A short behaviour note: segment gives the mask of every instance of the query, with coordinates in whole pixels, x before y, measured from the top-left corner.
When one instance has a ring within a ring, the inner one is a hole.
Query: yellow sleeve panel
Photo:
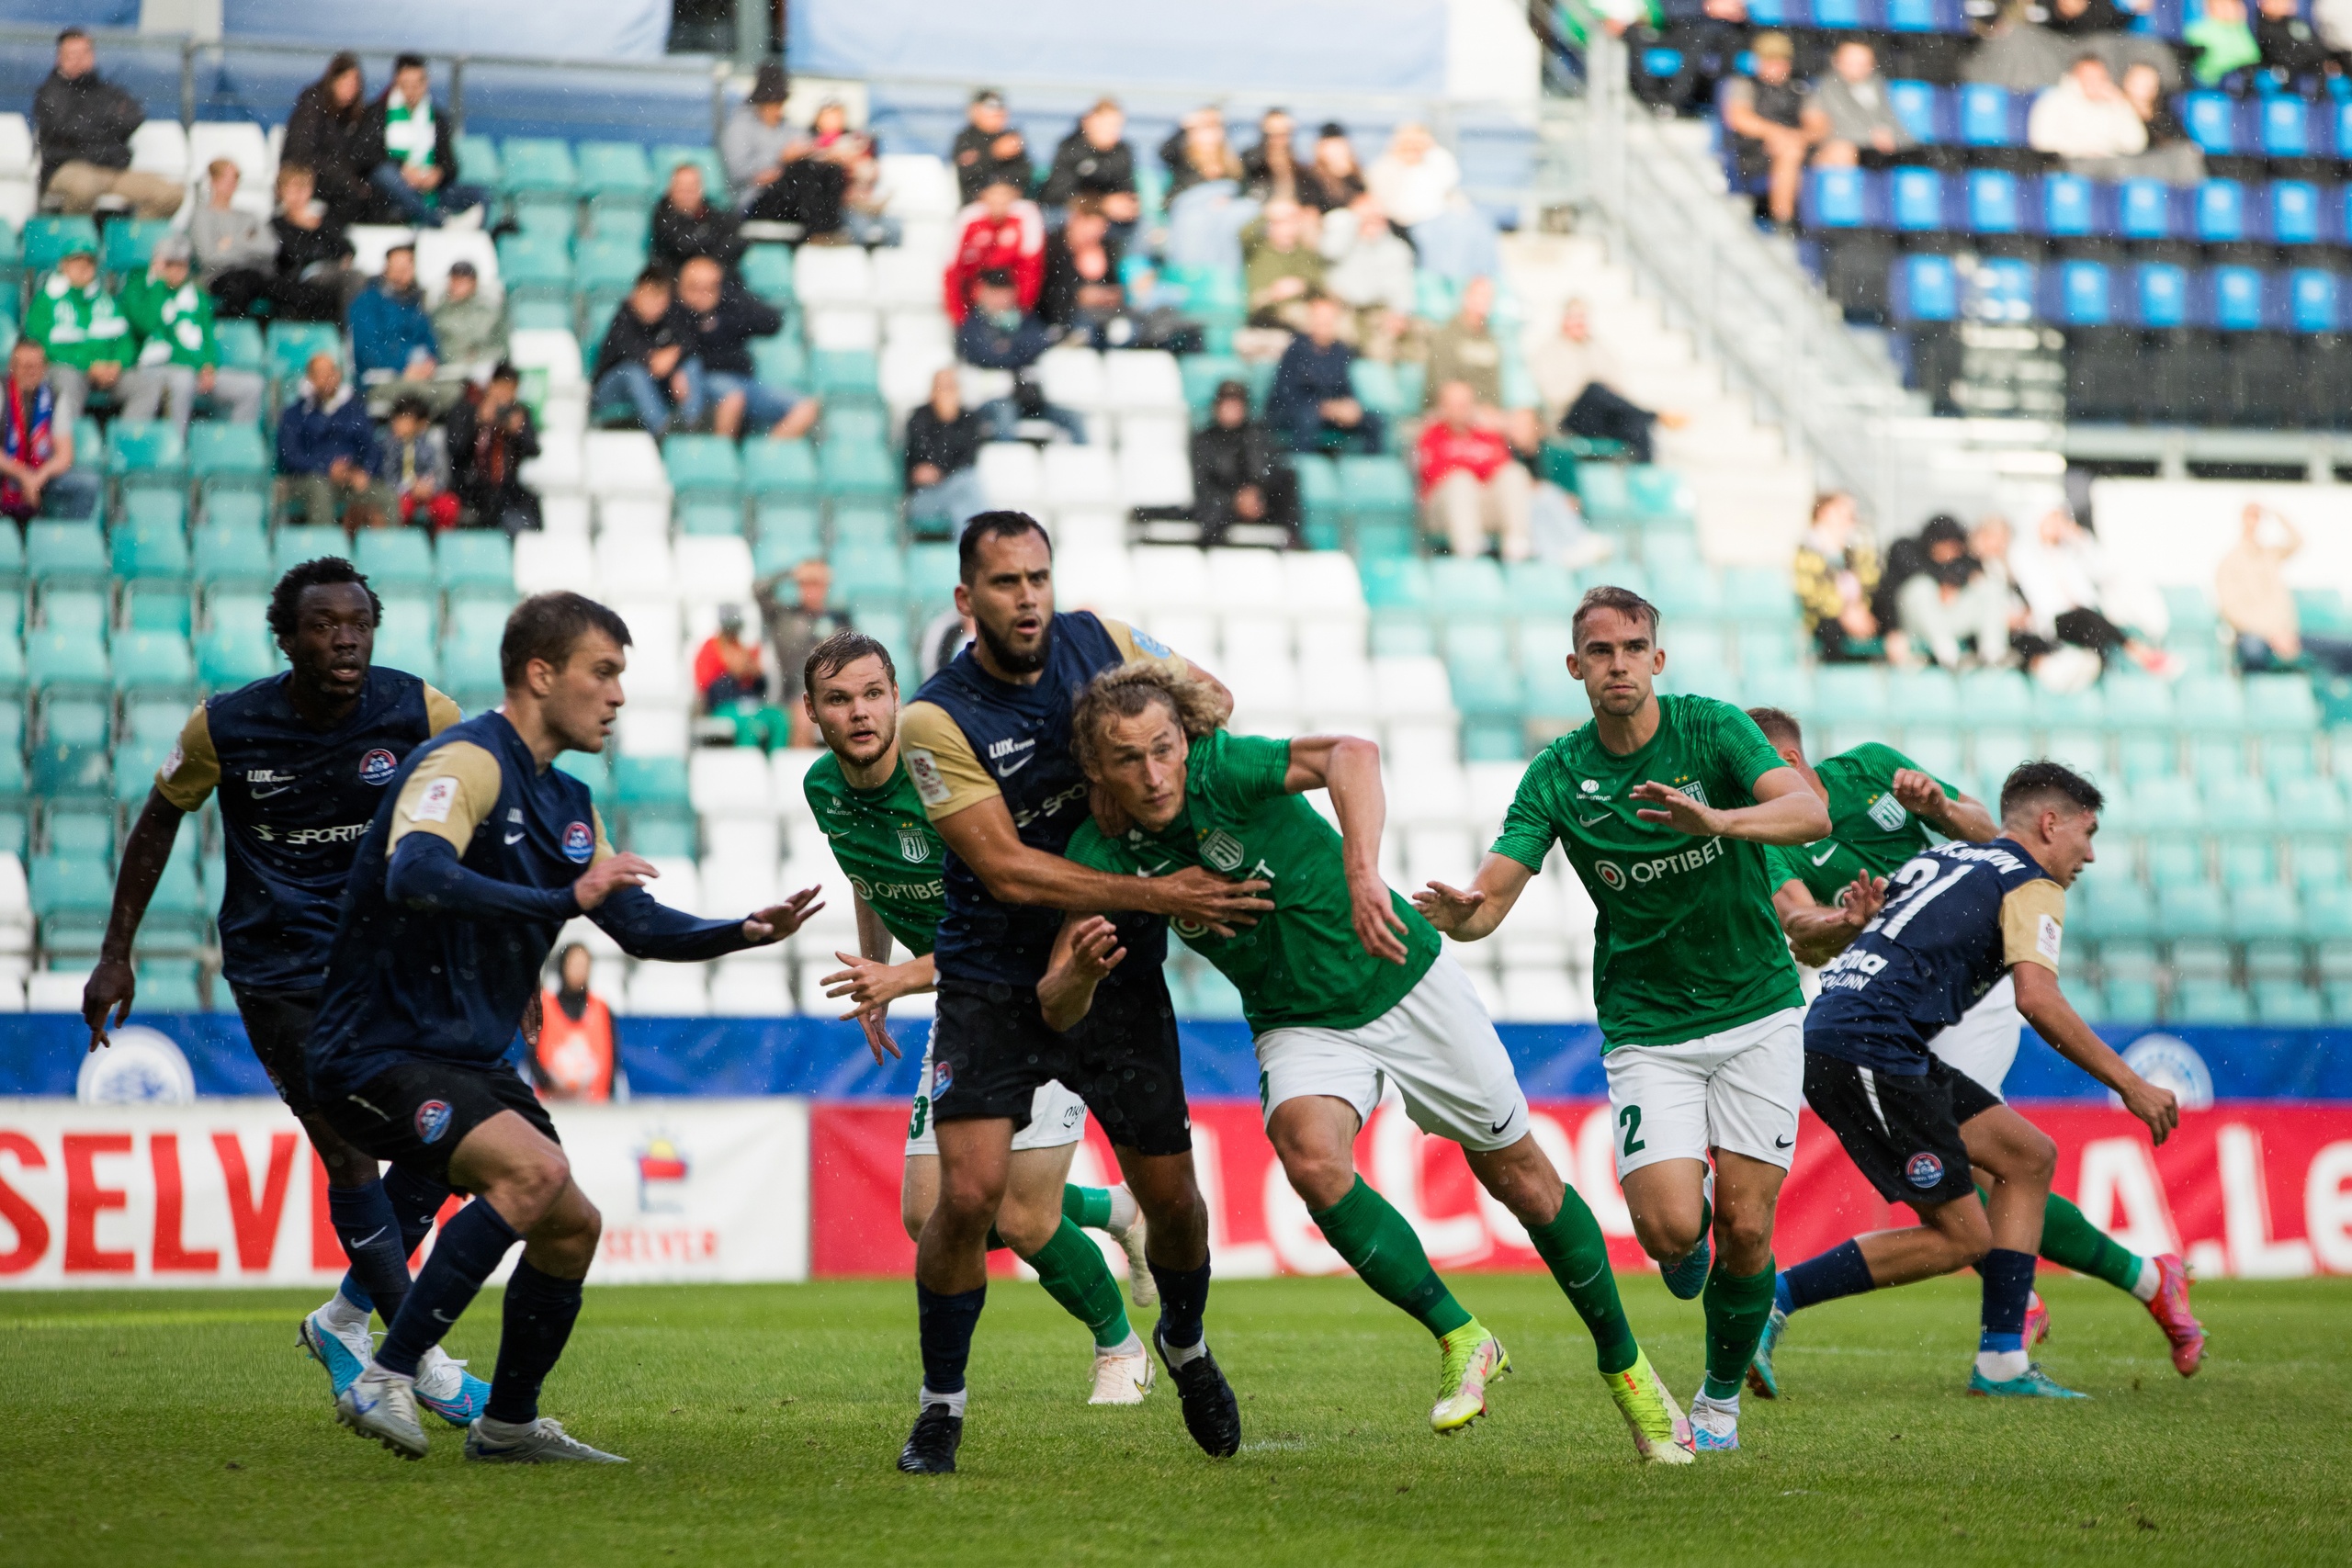
[[[424,703],[427,710],[429,736],[435,736],[460,721],[463,716],[458,704],[426,682],[424,689]]]
[[[610,843],[599,811],[592,804],[592,822],[594,837],[594,850],[591,863],[592,866],[612,857],[616,852]]]
[[[2056,974],[2060,964],[2065,896],[2064,891],[2055,882],[2042,878],[2024,885],[2008,893],[2002,901],[2001,915],[2005,965],[2032,962]]]
[[[155,788],[166,801],[184,812],[195,812],[216,789],[220,780],[220,765],[209,734],[207,706],[199,701],[185,725],[179,738],[156,774]]]
[[[967,736],[950,715],[934,704],[917,702],[904,708],[899,716],[900,750],[910,777],[930,818],[936,822],[986,799],[1001,796],[1002,791],[977,756]]]
[[[410,774],[397,803],[386,850],[388,860],[402,838],[412,831],[427,832],[447,840],[463,855],[479,824],[492,814],[501,791],[502,769],[494,754],[471,742],[457,742],[434,751]]]

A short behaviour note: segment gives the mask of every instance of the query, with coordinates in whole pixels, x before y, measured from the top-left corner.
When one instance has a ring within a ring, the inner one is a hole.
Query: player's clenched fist
[[[660,875],[659,871],[647,860],[634,853],[621,852],[600,861],[572,885],[574,898],[582,913],[596,908],[614,892],[624,887],[642,886],[644,883]]]

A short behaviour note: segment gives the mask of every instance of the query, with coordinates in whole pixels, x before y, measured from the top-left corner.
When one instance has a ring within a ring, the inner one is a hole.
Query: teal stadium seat
[[[100,247],[100,264],[106,272],[119,278],[147,269],[156,243],[172,230],[169,219],[139,219],[117,216],[104,227]]]
[[[681,164],[692,164],[703,174],[706,196],[716,205],[727,206],[729,191],[724,167],[715,149],[707,144],[699,145],[663,143],[655,146],[650,152],[650,164],[654,180],[665,186],[674,169]]]
[[[756,572],[763,577],[787,570],[797,562],[824,555],[823,536],[820,511],[813,502],[772,498],[761,501],[754,511],[754,557]]]
[[[503,186],[503,164],[495,141],[488,136],[477,133],[463,133],[457,137],[455,146],[460,174],[466,182],[495,190]]]
[[[740,500],[743,480],[742,467],[735,443],[723,436],[702,434],[672,434],[662,444],[664,463],[672,487],[679,500],[708,499],[732,502]]]
[[[403,587],[430,587],[435,581],[434,551],[424,531],[403,527],[370,529],[358,535],[353,561],[368,578],[379,594]]]
[[[340,527],[322,525],[282,526],[277,533],[273,552],[275,569],[279,573],[309,560],[330,557],[348,558],[353,548],[348,537]]]
[[[814,497],[820,489],[816,450],[808,439],[781,440],[757,436],[743,443],[740,456],[742,489],[757,499],[774,496]]]
[[[20,234],[24,269],[35,276],[52,270],[70,244],[85,243],[95,250],[100,239],[93,219],[86,216],[38,215],[26,220]]]
[[[1432,605],[1450,621],[1483,621],[1499,629],[1510,604],[1502,569],[1494,559],[1441,558],[1429,562],[1430,589]]]
[[[220,692],[245,684],[276,672],[282,657],[259,615],[218,618],[215,625],[197,639],[197,663],[199,679],[208,691]]]
[[[194,530],[191,554],[193,575],[198,584],[209,590],[271,584],[276,577],[267,537],[257,521],[244,524],[208,523]]]
[[[641,143],[632,141],[582,141],[575,148],[579,196],[595,205],[643,209],[650,207],[661,184]]]
[[[772,306],[788,312],[795,301],[792,251],[786,245],[763,243],[748,246],[739,266],[741,280],[750,292]]]
[[[113,536],[111,554],[115,575],[130,582],[187,584],[191,575],[191,556],[187,532],[177,522],[132,522],[117,529]]]
[[[274,321],[267,328],[268,367],[272,378],[281,384],[281,396],[290,396],[293,385],[304,377],[309,361],[321,352],[328,355],[347,371],[348,362],[340,328],[328,323]]]
[[[879,443],[829,441],[819,452],[820,488],[823,493],[837,498],[896,499],[902,491],[902,475],[888,448]]]
[[[118,420],[109,434],[107,452],[107,475],[125,486],[184,489],[187,471],[187,447],[178,427],[167,422],[154,421],[137,423]]]
[[[815,394],[830,401],[857,399],[879,402],[878,363],[874,354],[864,350],[819,350],[810,355],[809,383]]]
[[[180,634],[157,631],[136,631],[120,634],[115,638],[111,652],[113,685],[118,694],[191,694],[196,688],[196,671],[187,638]]]
[[[570,146],[560,139],[535,137],[507,137],[500,147],[500,189],[511,197],[555,197],[569,200],[576,197],[582,178]]]
[[[1508,564],[1503,568],[1510,614],[1516,618],[1566,621],[1572,617],[1579,597],[1574,576],[1566,569],[1548,563],[1531,560]]]
[[[435,553],[437,581],[452,598],[489,598],[510,604],[514,598],[512,542],[501,532],[480,529],[460,529],[442,536]]]
[[[112,565],[103,534],[94,523],[36,522],[29,524],[25,530],[25,574],[37,590],[65,585],[105,587],[111,576]]]

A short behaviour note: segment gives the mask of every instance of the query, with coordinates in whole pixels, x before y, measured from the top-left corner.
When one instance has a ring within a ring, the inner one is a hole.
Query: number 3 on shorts
[[[911,1139],[920,1139],[923,1134],[930,1104],[929,1096],[919,1095],[914,1098],[908,1136]]]
[[[1619,1112],[1618,1121],[1623,1131],[1622,1155],[1627,1159],[1645,1147],[1645,1143],[1638,1136],[1643,1113],[1637,1105],[1627,1105]]]

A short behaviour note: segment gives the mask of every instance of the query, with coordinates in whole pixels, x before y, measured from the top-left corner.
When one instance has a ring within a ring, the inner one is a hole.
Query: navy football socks
[[[1776,1284],[1775,1303],[1785,1314],[1824,1302],[1871,1291],[1875,1286],[1858,1242],[1851,1240],[1781,1272]]]
[[[959,1395],[966,1388],[966,1371],[972,1339],[986,1299],[986,1284],[967,1292],[936,1293],[917,1282],[921,1349],[926,1394]]]
[[[413,1379],[422,1355],[440,1341],[521,1235],[486,1201],[476,1199],[451,1218],[379,1348],[375,1359],[379,1368]]]
[[[1191,1271],[1168,1269],[1155,1263],[1149,1269],[1161,1294],[1161,1311],[1157,1333],[1163,1343],[1172,1350],[1190,1350],[1203,1341],[1204,1310],[1211,1280],[1211,1265],[1206,1261]]]
[[[340,1293],[356,1307],[378,1309],[388,1325],[396,1314],[411,1285],[406,1262],[409,1250],[401,1247],[394,1209],[382,1180],[371,1180],[362,1187],[328,1187],[330,1220],[349,1263],[340,1288]]]
[[[413,1255],[432,1228],[440,1209],[451,1195],[451,1189],[396,1165],[390,1168],[383,1179],[383,1188],[399,1227],[403,1259]]]
[[[485,1413],[492,1420],[526,1425],[537,1419],[539,1390],[565,1348],[582,1304],[582,1280],[560,1279],[542,1272],[524,1258],[517,1265],[505,1291],[502,1335],[494,1377]]]

